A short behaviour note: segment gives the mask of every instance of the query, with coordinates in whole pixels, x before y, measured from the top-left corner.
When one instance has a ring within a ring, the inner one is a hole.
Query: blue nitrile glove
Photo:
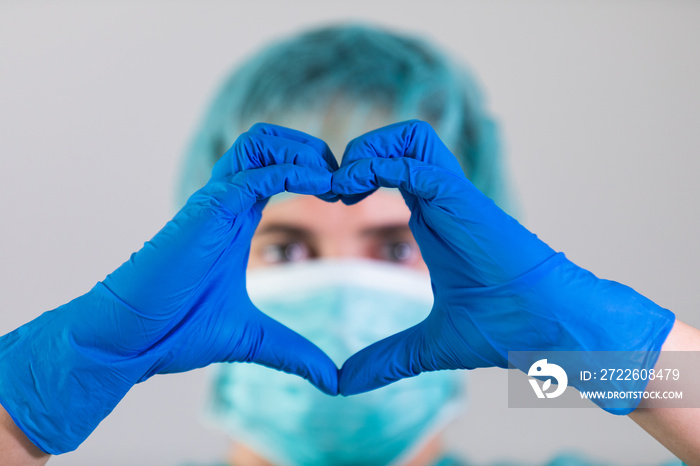
[[[673,326],[674,315],[624,285],[598,278],[569,261],[562,253],[557,253],[498,207],[467,180],[457,161],[426,122],[408,121],[376,130],[354,140],[347,146],[340,169],[333,174],[333,190],[346,203],[357,202],[380,186],[399,188],[412,213],[409,224],[429,269],[434,293],[433,311],[422,323],[370,346],[348,359],[340,370],[340,394],[349,395],[364,392],[425,371],[508,366],[508,351],[658,351]],[[639,363],[641,368],[653,368],[657,355],[649,352]],[[531,361],[521,361],[515,365],[527,373]],[[605,409],[619,413],[624,411],[604,404]],[[627,413],[635,407],[626,405]]]
[[[219,160],[207,185],[194,194],[170,222],[126,262],[85,295],[42,315],[0,339],[0,402],[29,439],[45,452],[56,454],[74,450],[111,411],[133,385],[159,373],[180,372],[202,367],[214,362],[252,362],[302,376],[328,394],[337,394],[337,367],[321,350],[299,335],[260,312],[247,297],[245,275],[251,240],[267,198],[282,191],[317,195],[331,201],[335,196],[330,192],[332,171],[338,166],[326,144],[305,134],[270,125],[257,125],[239,137],[230,150]]]

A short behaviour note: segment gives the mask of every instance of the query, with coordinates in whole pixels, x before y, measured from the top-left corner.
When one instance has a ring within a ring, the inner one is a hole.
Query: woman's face
[[[329,203],[312,196],[295,196],[267,206],[263,211],[261,220],[252,240],[248,267],[255,268],[316,259],[335,258],[369,259],[389,262],[427,272],[427,268],[422,258],[417,244],[408,226],[410,211],[398,193],[379,190],[354,206],[346,206],[340,202]]]

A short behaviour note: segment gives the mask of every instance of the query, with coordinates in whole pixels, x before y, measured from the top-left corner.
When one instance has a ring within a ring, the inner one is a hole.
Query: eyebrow
[[[306,239],[311,239],[315,236],[313,232],[305,228],[281,223],[271,223],[259,228],[256,233],[257,235],[279,234]],[[360,236],[388,236],[411,233],[409,226],[402,222],[397,223],[370,227],[360,230]]]
[[[264,226],[258,229],[256,233],[259,235],[272,234],[281,234],[308,239],[314,237],[313,233],[308,230],[304,228],[292,226],[285,224],[273,223]]]
[[[411,233],[410,229],[408,225],[404,223],[398,223],[394,224],[384,225],[362,229],[360,233],[363,236],[390,236],[400,234]]]

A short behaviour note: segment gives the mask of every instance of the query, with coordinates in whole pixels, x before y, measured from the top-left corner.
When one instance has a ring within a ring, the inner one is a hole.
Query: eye
[[[383,245],[381,249],[381,260],[403,264],[412,264],[418,256],[418,252],[419,252],[417,244],[413,242],[401,241],[395,241],[391,242],[388,242]]]
[[[305,243],[297,241],[299,242],[277,243],[265,245],[262,250],[262,258],[265,263],[272,264],[294,262],[306,260],[310,258],[310,249]]]

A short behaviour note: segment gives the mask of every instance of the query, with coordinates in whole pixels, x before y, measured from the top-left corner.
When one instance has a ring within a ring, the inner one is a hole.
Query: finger
[[[237,173],[227,180],[210,184],[206,188],[206,194],[213,196],[232,213],[237,214],[251,207],[257,202],[285,191],[300,194],[320,195],[331,192],[332,173],[324,168],[300,166],[289,163],[281,164],[252,169]]]
[[[336,365],[321,349],[297,333],[264,314],[260,313],[260,326],[258,351],[251,361],[269,367],[300,376],[310,382],[324,393],[331,395],[338,395],[338,370]]]
[[[429,124],[419,120],[412,120],[394,124],[367,133],[351,141],[346,147],[342,160],[341,167],[349,165],[359,160],[375,158],[408,158],[418,160],[446,170],[460,177],[464,177],[461,167],[453,155],[442,142]],[[343,203],[350,205],[355,204],[371,194],[371,191],[349,195],[341,196]]]
[[[339,393],[346,396],[366,392],[389,384],[404,378],[416,376],[425,370],[421,363],[421,357],[424,352],[423,323],[410,328],[386,338],[365,348],[352,356],[345,362],[339,372]]]
[[[257,123],[250,128],[248,133],[255,134],[261,134],[280,137],[311,146],[328,164],[328,168],[334,172],[338,167],[337,159],[333,154],[328,145],[322,140],[300,131],[276,125],[264,123]]]
[[[234,174],[248,170],[272,165],[288,163],[302,166],[323,168],[329,171],[337,170],[337,163],[329,149],[324,153],[318,151],[324,149],[318,146],[324,142],[314,139],[313,143],[308,144],[304,142],[303,133],[295,132],[295,139],[265,133],[262,131],[282,133],[282,130],[292,131],[285,128],[274,130],[264,125],[255,125],[252,132],[243,133],[226,153],[216,164],[212,172],[212,181],[220,181]],[[337,196],[329,191],[318,195],[322,199],[329,201],[337,201]]]
[[[441,168],[418,160],[407,158],[393,158],[389,159],[367,158],[343,166],[332,175],[332,189],[334,193],[350,199],[355,199],[361,195],[370,193],[380,187],[400,188],[405,198],[407,193],[428,200],[453,195],[458,188],[477,190],[467,180]]]
[[[379,159],[361,159],[340,169],[332,175],[332,190],[341,196],[361,194],[380,187],[398,187],[412,212],[410,225],[414,236],[426,251],[438,245],[445,246],[464,261],[454,261],[446,250],[439,254],[423,252],[423,257],[430,268],[437,270],[451,270],[454,276],[481,277],[477,283],[491,283],[494,279],[484,273],[488,270],[511,279],[552,256],[554,252],[549,246],[504,212],[490,199],[482,193],[468,180],[436,166],[417,160],[405,158]]]
[[[409,120],[384,127],[367,133],[353,140],[347,145],[343,155],[341,166],[366,158],[390,158],[405,157],[422,161],[449,171],[457,175],[464,176],[461,168],[456,158],[443,143],[430,125],[424,121],[416,120]]]
[[[334,170],[335,166],[331,164],[311,145],[277,136],[264,134],[247,132],[240,135],[236,141],[214,167],[213,176],[220,178],[249,169],[284,163],[292,163],[297,165],[322,167],[330,171]]]
[[[276,125],[265,123],[257,123],[247,132],[251,134],[260,134],[278,137],[310,146],[317,152],[326,163],[329,170],[334,172],[338,167],[338,163],[336,158],[327,144],[322,140],[300,131]],[[340,198],[332,193],[325,193],[317,196],[321,199],[330,202],[335,202]]]

